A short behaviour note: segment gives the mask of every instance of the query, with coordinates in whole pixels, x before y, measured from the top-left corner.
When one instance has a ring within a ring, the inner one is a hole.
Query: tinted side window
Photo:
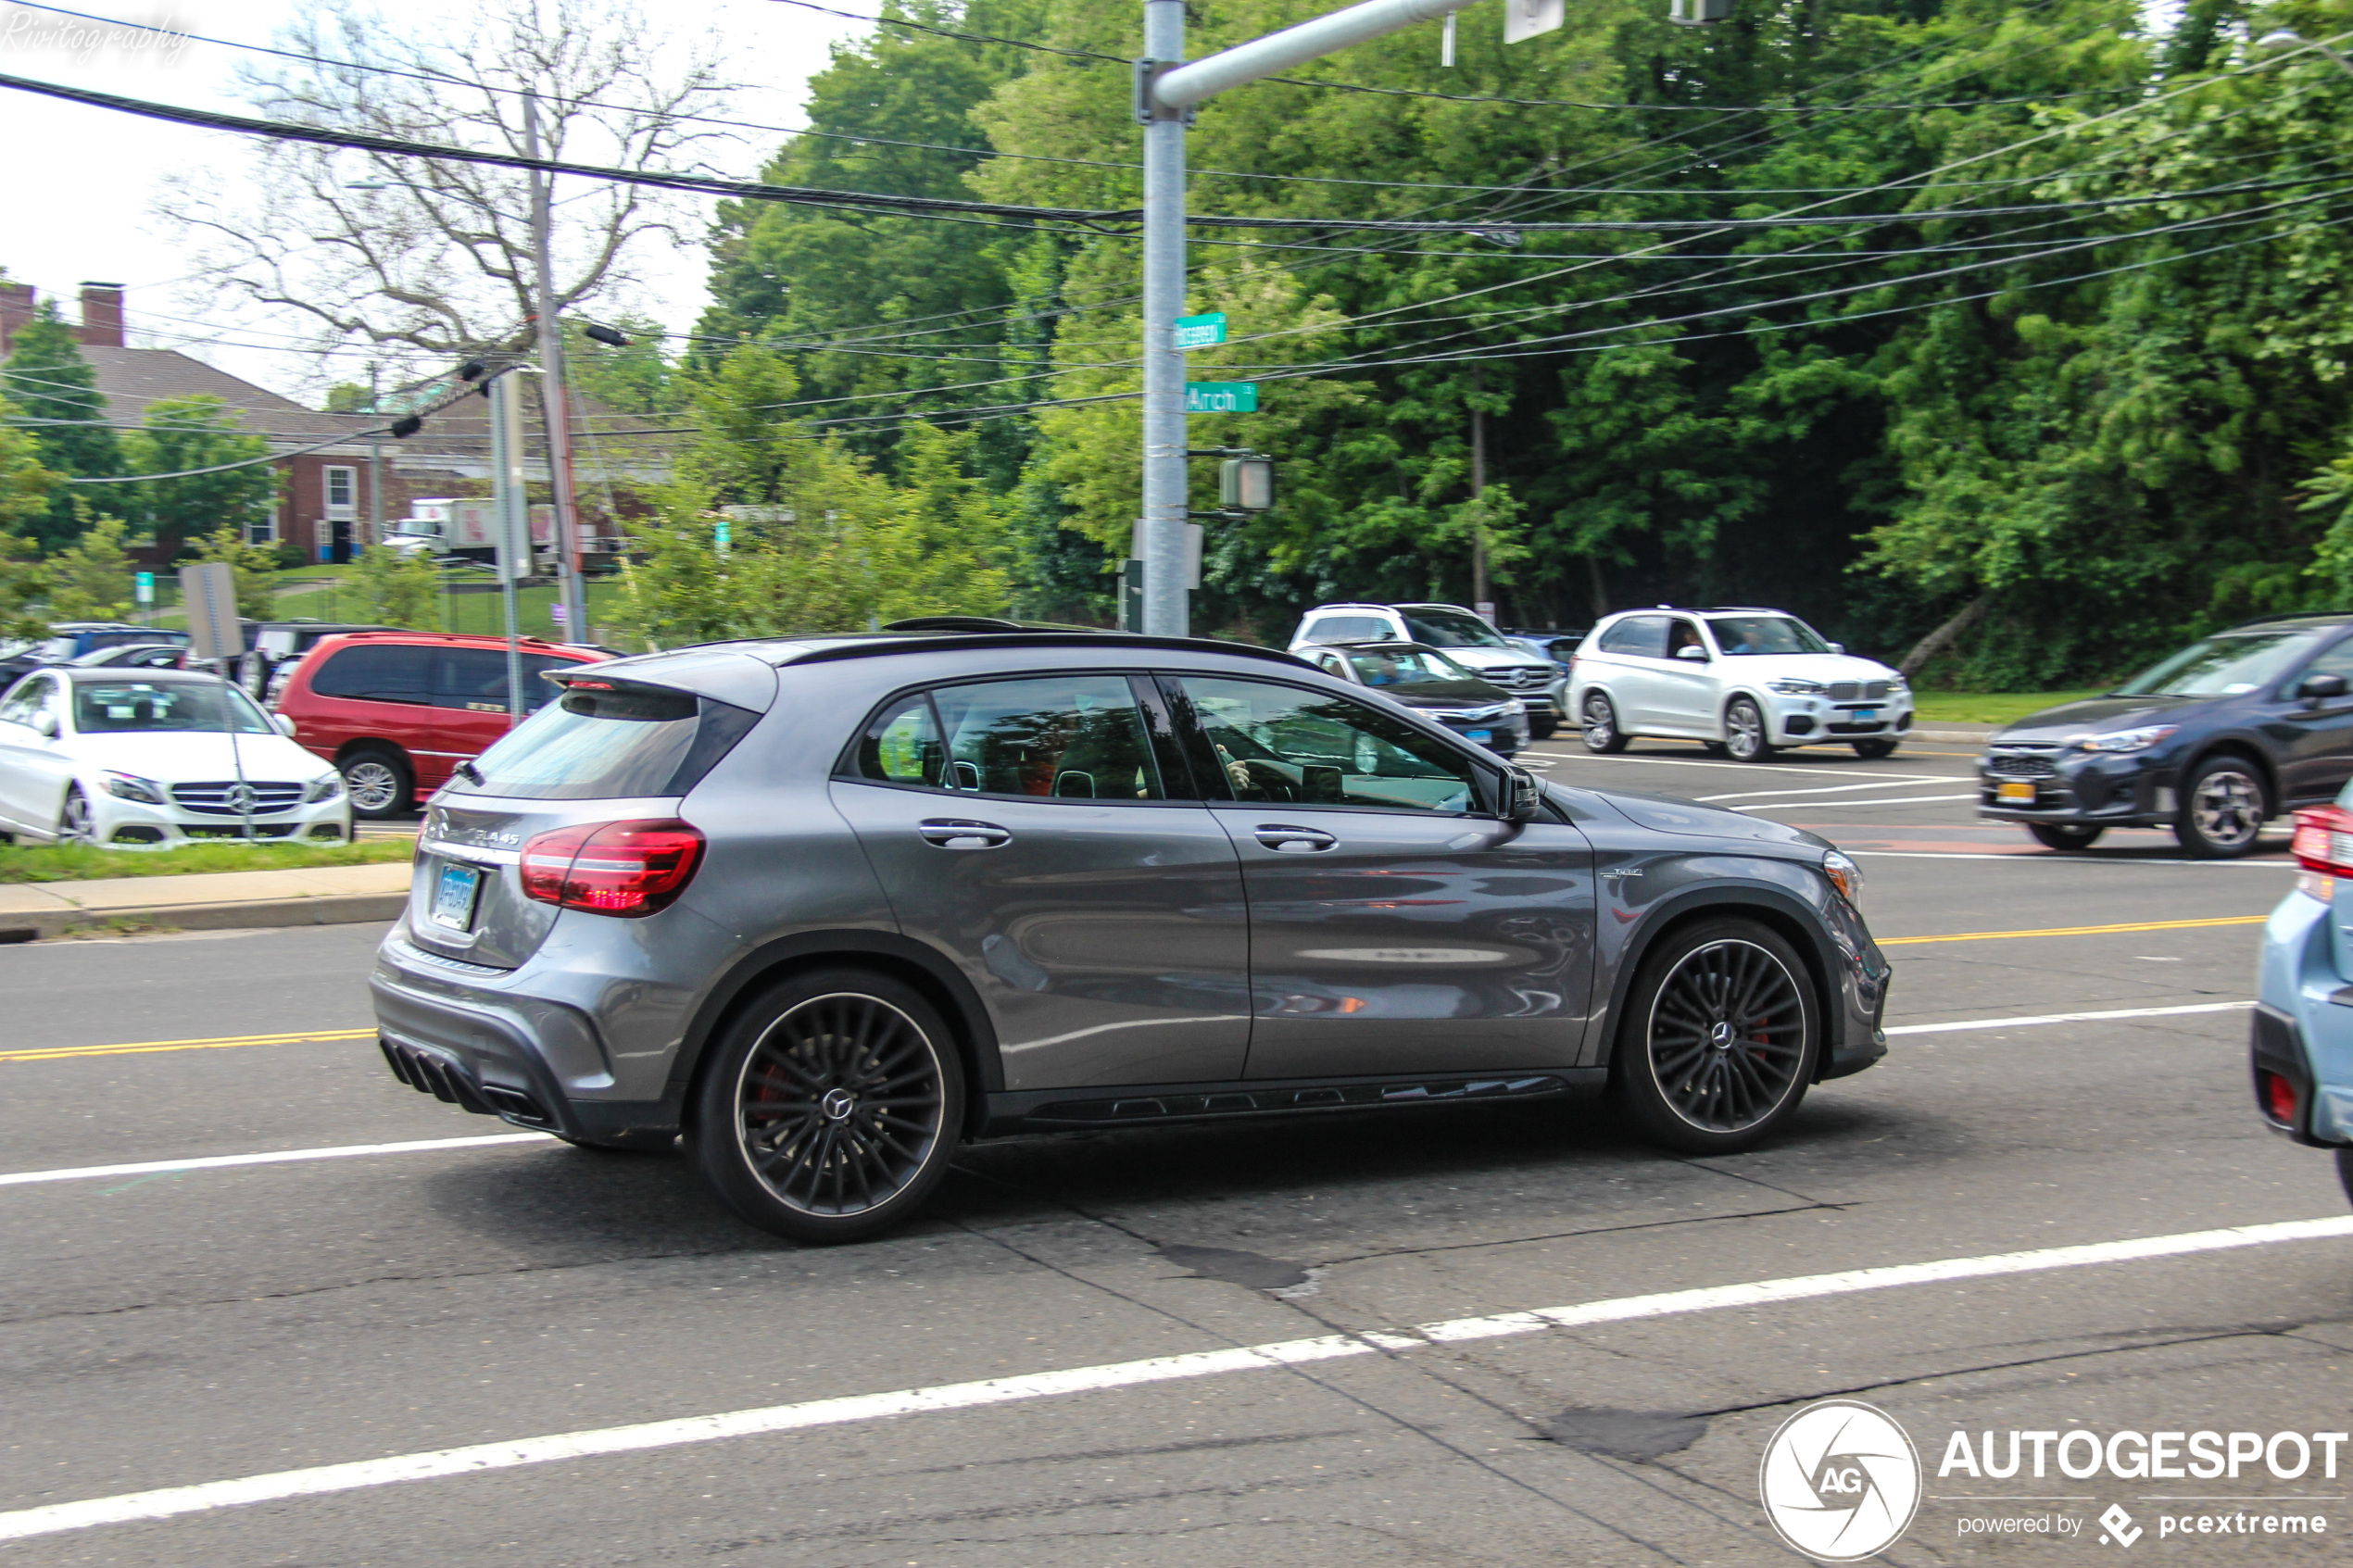
[[[1125,677],[1107,675],[1059,675],[943,687],[933,692],[951,787],[998,795],[1101,799],[1166,799],[1139,704]]]
[[[928,696],[921,694],[893,703],[872,721],[859,743],[856,772],[859,777],[880,783],[941,787],[945,767],[944,750]]]
[[[2296,676],[2296,682],[2309,675],[2326,673],[2341,675],[2353,682],[2353,638],[2348,638],[2322,652]],[[2292,693],[2296,683],[2292,681],[2287,687]]]
[[[417,646],[384,645],[347,647],[335,652],[312,680],[312,691],[322,696],[389,702],[423,704],[431,700],[434,648]]]
[[[1212,799],[1463,813],[1478,809],[1479,799],[1475,764],[1448,746],[1403,721],[1348,698],[1252,681],[1186,676],[1176,682],[1207,746]]]
[[[1600,642],[1601,652],[1658,658],[1666,657],[1667,618],[1663,616],[1635,616],[1616,623]]]
[[[507,658],[503,651],[446,647],[437,651],[431,698],[435,707],[490,712],[505,712],[508,707]]]

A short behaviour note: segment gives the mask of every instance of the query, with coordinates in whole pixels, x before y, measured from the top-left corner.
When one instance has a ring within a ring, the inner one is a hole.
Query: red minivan
[[[356,818],[381,819],[401,815],[447,779],[458,766],[496,744],[510,729],[507,641],[497,637],[386,630],[325,638],[302,659],[278,701],[277,712],[294,721],[294,738],[341,771]],[[560,695],[541,672],[611,657],[598,649],[522,639],[522,687],[526,713],[535,712]]]

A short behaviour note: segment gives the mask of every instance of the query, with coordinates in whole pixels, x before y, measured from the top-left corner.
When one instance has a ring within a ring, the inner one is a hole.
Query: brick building
[[[415,496],[484,494],[491,472],[487,403],[472,396],[428,420],[426,431],[406,442],[367,438],[365,431],[384,426],[385,416],[318,412],[174,349],[127,346],[124,293],[118,285],[92,282],[82,285],[80,324],[73,331],[91,367],[108,418],[120,429],[136,428],[157,400],[204,394],[218,397],[280,456],[274,465],[283,476],[271,519],[249,527],[253,542],[296,544],[313,560],[342,560],[373,540],[371,520],[380,515],[388,530]],[[574,465],[584,521],[602,533],[613,531],[600,504],[613,479],[659,483],[671,471],[668,435],[634,435],[647,421],[616,413],[574,392],[580,450]],[[0,280],[0,359],[10,351],[16,332],[33,319],[37,299],[31,285]],[[536,484],[547,481],[535,376],[524,379],[528,478]],[[351,437],[311,453],[301,450],[340,435]],[[384,494],[381,513],[373,506],[379,475]]]

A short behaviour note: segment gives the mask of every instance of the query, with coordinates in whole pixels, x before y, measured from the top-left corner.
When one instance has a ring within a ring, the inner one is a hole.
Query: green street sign
[[[1186,383],[1185,411],[1189,414],[1253,413],[1259,411],[1257,384],[1253,383]]]
[[[1179,318],[1175,322],[1175,347],[1179,350],[1214,346],[1225,344],[1227,340],[1227,319],[1223,312]]]
[[[141,571],[134,574],[134,596],[139,604],[152,604],[155,599],[155,574],[150,571]]]

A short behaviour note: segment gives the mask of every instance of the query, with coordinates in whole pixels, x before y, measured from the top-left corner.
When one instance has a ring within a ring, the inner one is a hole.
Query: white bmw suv
[[[1324,604],[1306,612],[1292,635],[1287,649],[1295,654],[1311,646],[1361,642],[1414,643],[1439,649],[1483,681],[1509,692],[1524,704],[1532,738],[1550,739],[1563,721],[1552,690],[1557,677],[1555,665],[1506,637],[1467,608],[1439,603],[1386,604],[1353,602]]]
[[[1797,618],[1775,609],[1748,608],[1680,610],[1662,607],[1611,615],[1596,625],[1573,656],[1570,704],[1589,751],[1617,754],[1636,735],[1697,739],[1742,761],[1763,760],[1780,746],[1844,742],[1865,759],[1892,756],[1912,725],[1912,695],[1902,674],[1881,663],[1846,654]]]

